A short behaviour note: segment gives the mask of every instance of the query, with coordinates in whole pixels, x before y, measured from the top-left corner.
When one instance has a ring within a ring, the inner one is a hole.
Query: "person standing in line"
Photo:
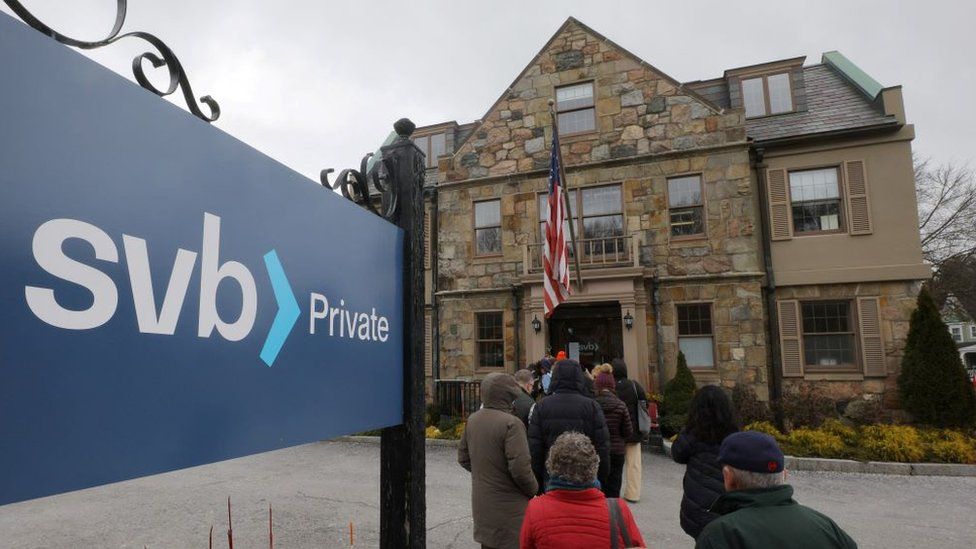
[[[528,428],[529,415],[532,408],[535,404],[535,400],[530,395],[534,383],[534,379],[531,371],[527,369],[523,369],[516,372],[515,376],[515,380],[519,388],[518,395],[513,404],[515,415],[522,421],[525,428]]]
[[[572,360],[563,360],[556,363],[553,371],[552,394],[537,403],[530,417],[528,434],[533,470],[540,487],[544,486],[546,477],[545,461],[550,448],[558,436],[567,431],[581,432],[590,438],[600,458],[599,468],[600,472],[599,478],[605,477],[609,468],[609,436],[605,418],[602,409],[596,401],[584,395],[583,370],[577,362]]]
[[[765,548],[814,549],[857,549],[857,543],[830,518],[793,500],[793,487],[785,483],[784,456],[773,437],[756,431],[745,431],[728,435],[720,446],[718,462],[724,465],[722,469],[725,492],[710,509],[721,516],[706,525],[697,539],[696,549],[742,549]]]
[[[530,501],[521,528],[521,549],[599,549],[644,547],[644,541],[637,525],[627,505],[618,499],[607,498],[601,493],[597,479],[599,458],[589,438],[584,434],[570,431],[562,434],[553,443],[545,463],[549,476],[546,493]]]
[[[628,379],[628,369],[626,363],[620,358],[612,360],[613,374],[617,384],[616,391],[617,397],[625,403],[632,423],[632,435],[625,439],[625,453],[623,498],[632,503],[637,503],[641,499],[642,477],[642,466],[641,443],[644,436],[639,430],[638,409],[639,403],[646,403],[646,393],[644,388],[635,381]]]
[[[625,440],[631,436],[633,427],[626,405],[615,395],[615,382],[612,374],[602,370],[596,376],[594,383],[596,394],[595,399],[602,409],[607,423],[610,442],[609,456],[610,460],[607,477],[600,479],[604,494],[609,498],[619,498],[623,471],[625,460]],[[611,367],[607,364],[602,366]]]
[[[520,391],[512,374],[491,373],[481,383],[483,408],[470,415],[458,448],[458,463],[472,474],[472,516],[474,524],[473,538],[485,549],[518,549],[520,528],[528,501],[538,492],[538,485],[532,470],[530,453],[523,423],[512,413],[512,405]]]
[[[672,457],[675,462],[687,465],[683,480],[683,494],[680,511],[680,523],[683,530],[690,536],[697,539],[702,529],[718,516],[708,510],[725,491],[721,465],[717,462],[721,442],[729,435],[737,431],[731,400],[719,386],[708,385],[699,390],[692,399],[686,427],[679,434],[671,449]]]

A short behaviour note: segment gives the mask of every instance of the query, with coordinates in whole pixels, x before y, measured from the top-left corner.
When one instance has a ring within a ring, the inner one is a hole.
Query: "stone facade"
[[[837,400],[860,398],[867,400],[882,400],[885,408],[898,408],[897,391],[897,380],[909,327],[911,315],[915,308],[918,294],[921,288],[921,281],[883,282],[810,286],[796,286],[776,289],[776,300],[854,300],[859,297],[879,297],[881,328],[885,358],[885,376],[868,377],[862,373],[844,374],[807,374],[800,378],[784,378],[784,391],[797,390],[804,384],[815,384],[829,396]]]
[[[514,174],[548,169],[552,126],[549,105],[558,85],[593,81],[597,132],[563,138],[565,166],[572,166],[651,153],[683,151],[745,141],[742,111],[724,113],[675,81],[628,53],[577,24],[569,24],[550,41],[490,110],[481,123],[446,165],[445,181],[454,181]],[[749,177],[747,169],[739,177]]]
[[[897,280],[876,277],[889,266],[877,262],[858,284],[832,276],[826,266],[823,283],[785,281],[770,295],[761,210],[768,207],[759,167],[763,156],[746,134],[777,135],[777,117],[745,119],[738,80],[762,69],[758,65],[722,78],[683,85],[572,18],[565,23],[480,120],[468,125],[440,124],[420,131],[448,131],[447,152],[428,177],[437,237],[429,272],[432,357],[431,379],[476,381],[490,370],[480,367],[476,348],[477,312],[502,311],[504,371],[513,372],[538,358],[551,343],[556,331],[543,315],[539,199],[547,193],[553,124],[550,103],[560,86],[592,82],[595,131],[560,136],[568,188],[619,187],[624,247],[608,264],[582,261],[583,287],[576,286],[567,307],[599,307],[610,323],[618,320],[623,352],[633,376],[657,392],[673,376],[679,345],[677,310],[681,304],[709,303],[715,367],[692,369],[697,381],[730,388],[748,384],[763,401],[772,397],[772,376],[784,377],[773,356],[768,308],[781,300],[878,298],[887,375],[825,374],[783,378],[783,390],[791,391],[806,383],[818,383],[835,399],[882,399],[887,406],[897,406],[894,389],[909,318],[920,283],[915,266]],[[703,233],[692,237],[672,237],[668,178],[698,175],[702,186]],[[762,146],[768,157],[784,169],[808,165],[821,146],[828,163],[849,160],[841,152],[864,156],[865,142],[808,146],[805,142],[781,144],[769,138]],[[499,200],[501,252],[480,257],[475,251],[475,203]],[[772,63],[768,70],[790,70],[795,120],[784,124],[807,128],[819,125],[806,110],[822,103],[808,99],[801,58]],[[912,132],[886,111],[875,117],[899,132],[883,139],[904,142]],[[910,149],[891,144],[876,147],[878,159],[897,156],[899,163]],[[836,93],[840,80],[817,78],[816,93]],[[808,247],[815,241],[796,238],[790,247]],[[865,101],[872,110],[880,103]],[[901,202],[891,210],[907,209]]]

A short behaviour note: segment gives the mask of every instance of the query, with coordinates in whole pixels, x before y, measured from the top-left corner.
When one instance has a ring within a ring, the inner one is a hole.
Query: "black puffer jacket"
[[[643,441],[639,429],[637,412],[638,404],[638,400],[646,400],[646,391],[640,384],[635,381],[629,380],[627,376],[627,364],[621,359],[615,359],[612,363],[614,377],[617,381],[616,391],[617,397],[625,403],[632,423],[632,432],[631,436],[625,438],[625,442],[630,443],[635,443]]]
[[[688,465],[683,480],[683,495],[680,511],[680,523],[683,530],[696,539],[704,527],[719,516],[708,511],[718,498],[725,492],[721,466],[717,460],[720,445],[706,444],[684,429],[673,444],[671,450],[675,462]]]
[[[545,463],[549,449],[560,434],[569,431],[575,431],[587,435],[593,443],[600,458],[598,478],[604,478],[609,470],[609,435],[603,411],[597,401],[583,395],[584,385],[584,374],[578,363],[571,360],[564,360],[557,363],[553,371],[553,377],[550,388],[552,394],[537,403],[530,420],[528,434],[533,470],[540,484],[540,494],[544,489],[546,476]]]

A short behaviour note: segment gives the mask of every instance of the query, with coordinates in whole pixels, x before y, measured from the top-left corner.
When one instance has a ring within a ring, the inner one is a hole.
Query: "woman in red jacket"
[[[549,452],[546,462],[549,479],[546,493],[530,501],[523,521],[520,538],[520,549],[618,549],[646,546],[627,504],[620,499],[604,497],[597,479],[599,460],[595,449],[588,437],[578,432],[566,432],[558,437]]]

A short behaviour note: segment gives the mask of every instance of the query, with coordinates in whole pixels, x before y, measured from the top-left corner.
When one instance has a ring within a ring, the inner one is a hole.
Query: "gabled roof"
[[[640,65],[656,73],[684,93],[692,96],[717,113],[721,113],[723,108],[692,89],[685,87],[683,83],[672,77],[583,23],[571,15],[553,34],[549,39],[529,61],[516,77],[489,108],[481,118],[477,126],[457,147],[456,151],[461,149],[481,127],[492,111],[506,98],[513,88],[527,73],[536,63],[537,59],[549,49],[555,39],[571,25],[576,25],[599,40],[618,50],[622,54],[629,57]]]

